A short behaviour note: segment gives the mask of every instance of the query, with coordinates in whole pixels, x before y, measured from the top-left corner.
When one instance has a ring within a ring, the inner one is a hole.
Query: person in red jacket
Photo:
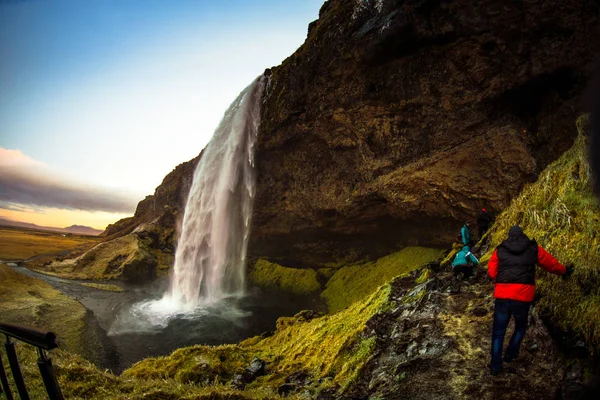
[[[504,362],[510,362],[518,357],[521,343],[524,337],[528,324],[529,310],[535,294],[535,282],[536,264],[553,274],[569,276],[573,271],[573,266],[565,267],[533,240],[529,239],[524,233],[521,227],[516,225],[510,228],[507,239],[496,248],[488,264],[488,273],[495,283],[495,288],[494,292],[495,302],[490,368],[492,375],[498,375],[502,370],[502,352],[506,330],[512,315],[515,319],[515,328],[505,353]]]

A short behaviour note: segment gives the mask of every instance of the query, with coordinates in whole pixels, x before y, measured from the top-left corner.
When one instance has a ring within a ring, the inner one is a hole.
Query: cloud
[[[16,207],[31,206],[48,207],[64,209],[94,211],[101,211],[117,213],[132,213],[135,209],[137,201],[132,195],[109,189],[96,187],[89,185],[72,181],[58,175],[48,168],[44,164],[29,157],[18,150],[11,150],[0,148],[0,208],[12,209]]]
[[[39,167],[44,167],[44,164],[29,157],[23,153],[19,150],[15,150],[5,149],[0,147],[0,167],[28,167],[32,166]]]

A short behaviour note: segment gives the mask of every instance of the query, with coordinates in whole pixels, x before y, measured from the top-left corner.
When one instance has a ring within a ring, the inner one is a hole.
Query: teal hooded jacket
[[[472,245],[472,240],[471,233],[469,227],[468,228],[466,224],[461,228],[461,235],[462,243],[465,245]]]
[[[452,267],[460,265],[478,265],[479,261],[470,251],[468,246],[464,246],[461,251],[457,253],[452,263]]]

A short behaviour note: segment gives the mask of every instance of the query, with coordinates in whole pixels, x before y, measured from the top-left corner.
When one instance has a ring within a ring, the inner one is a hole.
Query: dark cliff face
[[[464,219],[473,218],[478,208],[484,206],[496,212],[506,207],[526,182],[534,180],[538,172],[570,146],[577,132],[572,122],[580,112],[580,95],[591,72],[598,41],[598,6],[594,0],[454,1],[331,0],[324,3],[317,21],[310,24],[307,42],[279,66],[271,70],[263,111],[256,159],[259,175],[249,255],[277,258],[300,265],[383,254],[408,244],[446,244],[454,238]]]

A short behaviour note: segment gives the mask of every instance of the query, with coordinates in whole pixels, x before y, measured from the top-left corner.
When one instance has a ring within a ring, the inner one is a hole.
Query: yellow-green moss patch
[[[260,259],[256,263],[251,269],[248,276],[250,282],[258,286],[268,288],[276,288],[290,293],[301,294],[309,294],[318,291],[321,287],[317,277],[317,271],[310,269],[305,269],[289,268]]]
[[[342,268],[337,271],[328,282],[321,296],[326,300],[330,312],[334,312],[342,309],[374,292],[379,286],[391,280],[393,277],[407,273],[428,262],[438,259],[442,255],[442,250],[420,247],[409,247],[380,259],[373,263],[366,263]]]
[[[554,322],[564,329],[582,335],[596,351],[600,349],[600,284],[600,207],[591,190],[591,175],[587,157],[587,141],[582,129],[585,125],[584,120],[579,120],[577,125],[580,130],[580,134],[572,148],[543,172],[536,183],[526,186],[522,192],[498,218],[490,233],[492,248],[481,260],[488,261],[494,248],[507,237],[507,231],[513,224],[519,224],[528,236],[536,240],[563,263],[573,262],[576,266],[576,273],[567,281],[546,273],[539,273],[538,292],[541,296],[538,304],[542,311],[552,316]]]
[[[200,400],[253,399],[278,399],[280,398],[272,389],[250,389],[242,392],[223,385],[198,386],[186,384],[164,376],[154,379],[140,379],[123,376],[116,376],[108,372],[100,370],[92,364],[79,357],[61,350],[56,350],[51,352],[53,362],[61,390],[66,399],[91,399],[114,400],[129,399],[133,400],[150,399],[172,400],[179,399]],[[36,362],[36,355],[34,349],[29,345],[17,344],[18,355],[29,393],[32,399],[42,399],[47,398]],[[13,389],[13,393],[17,393],[10,375],[9,380]],[[6,366],[7,361],[3,353],[3,361]]]
[[[124,290],[120,287],[115,285],[110,284],[90,283],[81,283],[81,285],[88,287],[106,291],[115,292],[121,292]]]

